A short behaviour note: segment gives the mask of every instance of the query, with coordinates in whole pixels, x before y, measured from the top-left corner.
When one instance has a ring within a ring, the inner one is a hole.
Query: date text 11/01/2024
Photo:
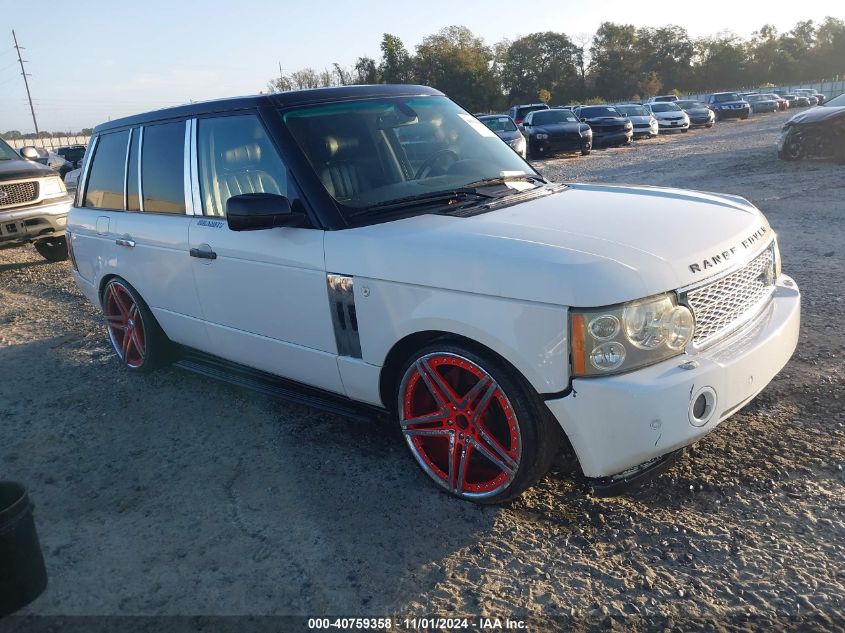
[[[393,628],[412,631],[421,630],[526,630],[526,624],[524,620],[495,617],[463,618],[423,617],[419,618],[309,618],[308,623],[308,630],[389,630]]]

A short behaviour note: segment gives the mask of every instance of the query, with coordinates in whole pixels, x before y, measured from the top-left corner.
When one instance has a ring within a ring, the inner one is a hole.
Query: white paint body
[[[666,189],[576,184],[562,192],[468,218],[426,215],[359,228],[328,232],[312,229],[281,228],[241,233],[229,231],[224,219],[73,209],[69,218],[80,287],[97,306],[103,281],[113,274],[125,278],[144,298],[172,341],[365,402],[385,406],[379,388],[382,367],[390,350],[407,335],[434,330],[469,338],[501,355],[541,394],[573,444],[586,476],[612,475],[697,440],[762,389],[789,359],[798,341],[800,297],[792,281],[783,276],[767,309],[747,329],[714,347],[686,353],[650,367],[615,376],[569,380],[568,314],[570,307],[599,307],[672,291],[743,266],[768,245],[773,235],[762,213],[740,197]],[[362,359],[338,355],[326,285],[327,272],[353,276]],[[687,420],[691,392],[706,384],[718,393],[714,422],[698,428]],[[734,247],[735,253],[710,269],[695,273],[690,266]],[[214,261],[188,257],[188,250],[208,245],[218,254]],[[744,246],[743,241],[762,229],[766,237]],[[120,238],[132,238],[134,249],[115,245]],[[691,358],[699,362],[694,370],[678,368]]]

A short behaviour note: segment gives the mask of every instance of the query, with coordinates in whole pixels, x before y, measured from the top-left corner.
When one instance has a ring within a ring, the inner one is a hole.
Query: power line
[[[21,74],[23,77],[26,89],[27,95],[35,129],[36,136],[39,136],[39,131],[28,83],[27,76],[24,66],[24,60],[22,60],[20,52],[21,47],[18,44],[14,30],[12,30],[14,46],[17,51],[18,59],[21,69]]]

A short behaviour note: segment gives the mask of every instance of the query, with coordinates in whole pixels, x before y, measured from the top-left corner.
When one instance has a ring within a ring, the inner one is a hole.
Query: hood
[[[649,123],[653,117],[649,114],[650,115],[629,115],[627,118],[633,122],[631,123]]]
[[[828,106],[818,106],[811,109],[796,114],[790,118],[786,125],[797,125],[815,123],[845,117],[845,106],[830,107]]]
[[[562,192],[467,218],[430,214],[325,234],[326,269],[346,274],[459,291],[567,306],[600,306],[614,304],[684,287],[749,260],[764,247],[772,233],[766,220],[752,204],[737,196],[650,187],[574,184]]]
[[[586,121],[591,124],[600,124],[605,123],[610,124],[625,123],[628,117],[617,117],[605,116],[603,117],[586,117]]]
[[[747,106],[750,104],[744,100],[733,100],[735,101],[730,101],[716,102],[712,104],[715,107],[720,107],[738,105],[742,105]]]
[[[565,123],[544,124],[536,126],[530,128],[531,133],[547,133],[552,134],[577,133],[587,128],[587,125],[577,122],[567,122]]]
[[[518,129],[513,131],[499,131],[495,132],[498,137],[505,141],[511,141],[520,138],[522,134]]]
[[[683,118],[686,113],[687,112],[683,110],[677,111],[653,112],[654,117],[659,119],[662,118],[674,118],[679,117]]]
[[[710,114],[708,113],[713,112],[708,108],[692,108],[684,110],[686,113],[696,115],[696,116]]]
[[[21,159],[13,159],[11,160],[0,160],[0,182],[4,181],[46,176],[55,174],[54,170],[40,163]]]

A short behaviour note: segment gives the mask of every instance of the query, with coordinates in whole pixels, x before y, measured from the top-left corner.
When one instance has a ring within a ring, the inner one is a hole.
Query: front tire
[[[413,457],[432,481],[450,494],[459,498],[485,504],[499,503],[515,498],[546,474],[558,452],[562,435],[559,427],[532,388],[500,360],[481,355],[463,346],[444,341],[422,348],[404,364],[396,394],[399,423]]]
[[[171,343],[161,328],[144,300],[125,280],[116,277],[110,280],[103,289],[101,302],[108,330],[109,339],[121,363],[130,371],[147,372],[167,363],[170,359]]]
[[[68,259],[68,253],[66,239],[64,236],[39,240],[33,244],[37,252],[45,259],[50,262],[60,262]]]

